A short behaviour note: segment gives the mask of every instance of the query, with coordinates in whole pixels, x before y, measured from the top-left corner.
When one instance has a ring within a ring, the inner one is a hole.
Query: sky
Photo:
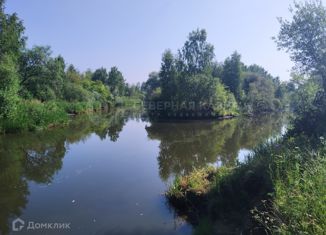
[[[150,72],[160,70],[161,56],[166,49],[170,49],[175,53],[182,47],[187,38],[189,32],[198,28],[206,29],[208,36],[207,41],[215,46],[216,61],[221,62],[236,50],[242,55],[242,61],[246,64],[258,64],[264,67],[274,76],[278,76],[283,80],[289,80],[291,68],[293,64],[286,53],[278,50],[272,37],[277,35],[280,27],[277,17],[290,18],[289,7],[293,0],[170,0],[46,0],[7,0],[6,9],[8,13],[16,12],[23,21],[26,28],[25,34],[28,38],[28,48],[37,45],[50,45],[54,55],[62,55],[68,64],[73,64],[81,71],[103,67],[109,69],[113,66],[117,66],[122,72],[128,83],[144,82]]]

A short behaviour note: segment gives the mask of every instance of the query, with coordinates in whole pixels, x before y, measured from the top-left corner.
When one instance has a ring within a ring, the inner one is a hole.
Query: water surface
[[[132,234],[183,235],[192,234],[192,227],[176,215],[173,209],[169,207],[163,194],[174,175],[187,173],[195,167],[201,167],[208,164],[221,165],[233,165],[240,161],[258,144],[279,135],[284,127],[284,119],[278,116],[270,116],[257,119],[238,119],[218,121],[159,122],[151,123],[138,112],[119,110],[113,114],[76,117],[68,127],[53,130],[5,136],[0,137],[0,234],[114,234],[127,235]],[[12,221],[18,217],[27,222],[32,221],[36,223],[70,223],[71,230],[27,230],[27,223],[21,232],[12,232]]]

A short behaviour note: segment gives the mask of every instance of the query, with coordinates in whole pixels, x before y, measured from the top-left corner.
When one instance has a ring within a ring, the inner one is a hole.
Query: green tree
[[[11,119],[15,117],[15,112],[16,112],[19,99],[18,95],[19,87],[19,80],[17,65],[17,61],[21,53],[22,49],[25,45],[25,39],[23,36],[24,28],[21,21],[18,18],[16,14],[9,15],[4,13],[4,0],[0,0],[0,68],[0,118]]]
[[[223,68],[222,79],[223,84],[232,92],[238,101],[241,99],[241,55],[236,52],[234,52],[231,56],[225,60]]]
[[[318,75],[322,77],[322,82],[324,90],[326,91],[326,42],[325,38],[326,32],[326,10],[321,1],[319,0],[316,0],[303,3],[294,2],[294,6],[291,10],[293,16],[291,21],[280,19],[281,27],[280,31],[276,40],[278,47],[285,50],[290,53],[291,58],[296,64],[296,68],[303,72],[307,72],[314,75]]]
[[[148,76],[148,77],[147,81],[142,84],[141,87],[142,92],[146,93],[145,94],[150,96],[150,95],[155,89],[160,87],[160,80],[159,73],[155,72],[151,72]]]
[[[293,16],[291,20],[286,20],[280,19],[281,28],[277,38],[275,39],[280,50],[283,49],[290,53],[291,58],[296,64],[296,68],[299,72],[307,74],[311,77],[317,77],[323,90],[318,92],[310,109],[303,114],[299,114],[294,122],[294,132],[316,135],[320,135],[326,133],[325,121],[326,123],[326,42],[325,38],[326,32],[326,9],[320,0],[316,0],[303,3],[294,2],[294,6],[291,10]]]
[[[188,39],[181,50],[179,50],[179,54],[178,65],[182,71],[189,75],[192,75],[204,72],[210,68],[213,62],[215,56],[214,51],[214,45],[207,43],[207,35],[206,30],[202,29],[198,29],[193,31],[189,34]]]
[[[10,119],[14,119],[16,114],[19,100],[18,94],[19,88],[19,79],[17,70],[14,61],[10,55],[3,55],[0,60],[0,118]]]
[[[255,73],[247,73],[245,76],[243,86],[245,94],[244,103],[244,111],[248,114],[254,114],[265,113],[278,110],[282,107],[279,100],[275,98],[275,89],[272,80],[267,79]]]
[[[174,57],[171,51],[167,50],[168,51],[165,51],[162,57],[161,69],[159,74],[160,78],[161,85],[161,89],[162,95],[161,93],[161,98],[165,100],[172,100],[176,99],[176,96],[178,92],[177,81],[177,73],[175,61]]]
[[[46,46],[47,47],[40,46],[36,46],[31,49],[24,50],[22,54],[19,59],[19,68],[21,79],[21,84],[23,85],[28,84],[29,80],[33,78],[34,77],[38,77],[43,76],[46,72],[46,68],[47,64],[49,61],[52,53],[50,47]]]
[[[295,90],[292,94],[291,101],[291,107],[295,113],[299,116],[304,116],[306,112],[310,111],[313,105],[316,95],[321,89],[321,88],[318,84],[315,79],[308,79],[301,75],[293,73],[291,81],[294,85],[295,86]]]
[[[108,75],[108,78],[107,83],[109,86],[111,90],[111,93],[116,96],[120,96],[124,95],[125,87],[125,82],[124,78],[122,74],[118,69],[116,66],[112,67]]]
[[[106,69],[102,67],[102,68],[95,70],[95,72],[93,74],[91,79],[94,81],[100,81],[106,84],[108,84],[108,74]]]
[[[71,81],[76,82],[80,81],[81,79],[81,75],[73,65],[69,65],[66,72],[66,78]]]
[[[214,62],[212,66],[212,76],[216,78],[222,78],[223,72],[223,64],[221,63]]]
[[[63,57],[59,56],[55,58],[51,58],[51,53],[50,47],[45,47],[37,46],[29,50],[25,50],[20,58],[19,63],[20,72],[21,80],[21,89],[20,94],[25,98],[34,98],[43,101],[53,100],[57,98],[62,98],[63,94],[63,88],[66,76],[65,71],[65,62]]]
[[[12,14],[6,14],[4,11],[4,6],[5,2],[4,0],[0,0],[0,54],[0,58],[7,55],[10,55],[14,61],[16,63],[20,55],[22,50],[25,46],[26,39],[23,35],[25,29],[23,25],[21,20],[18,18],[16,13]]]

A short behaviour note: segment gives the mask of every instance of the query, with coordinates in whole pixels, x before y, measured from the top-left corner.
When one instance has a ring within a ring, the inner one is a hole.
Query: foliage
[[[65,80],[65,64],[64,59],[60,56],[53,58],[51,56],[51,51],[49,47],[36,47],[25,51],[21,56],[19,65],[20,67],[21,82],[22,88],[20,93],[26,98],[31,98],[38,99],[42,101],[46,101],[58,99],[62,99],[62,92]]]
[[[325,65],[326,57],[326,43],[325,39],[326,29],[326,10],[321,1],[317,0],[303,3],[294,3],[294,6],[291,11],[293,15],[291,20],[280,20],[281,25],[281,29],[277,38],[276,41],[280,49],[284,49],[289,52],[292,59],[296,64],[296,68],[310,77],[315,77],[319,83],[322,90],[316,94],[312,105],[304,114],[300,113],[298,118],[294,123],[294,132],[298,134],[303,133],[316,136],[321,135],[326,132],[325,125],[321,123],[326,120],[326,69]]]
[[[233,116],[238,114],[240,109],[244,114],[254,115],[263,113],[281,111],[286,107],[288,102],[286,84],[280,82],[278,77],[274,77],[268,73],[265,69],[258,65],[245,66],[241,61],[241,55],[235,52],[222,63],[214,62],[214,47],[206,41],[207,37],[206,31],[197,29],[189,34],[188,39],[184,44],[183,48],[175,56],[169,49],[163,53],[160,72],[158,73],[151,73],[147,81],[142,86],[142,90],[146,93],[145,97],[147,101],[157,104],[153,110],[149,110],[150,115],[154,116],[179,118],[200,117]],[[159,102],[167,104],[163,109],[158,110]]]
[[[117,97],[115,102],[115,106],[130,107],[138,107],[142,105],[142,99],[141,99],[138,97],[128,97],[124,96],[122,97]]]
[[[14,118],[17,114],[18,105],[19,99],[18,95],[19,85],[18,75],[12,56],[8,55],[3,55],[0,60],[0,119],[2,118],[6,119],[10,119]]]
[[[261,146],[248,158],[247,162],[241,164],[235,168],[227,168],[223,167],[215,169],[210,167],[196,170],[185,176],[177,177],[167,193],[168,199],[178,210],[181,214],[185,212],[192,223],[200,222],[200,218],[204,216],[215,225],[222,217],[224,224],[231,220],[234,225],[242,227],[242,231],[253,232],[264,231],[269,233],[284,234],[323,234],[326,228],[325,205],[325,158],[326,150],[323,138],[321,143],[309,141],[305,138],[291,138],[265,144]]]
[[[230,91],[234,94],[238,101],[241,97],[241,55],[236,52],[234,52],[231,56],[231,57],[226,59],[224,63],[222,77],[222,81]]]
[[[193,31],[189,34],[188,39],[185,43],[183,47],[178,53],[178,57],[177,61],[178,71],[188,75],[193,75],[203,73],[209,69],[215,56],[214,51],[214,45],[207,43],[207,35],[206,30],[202,29],[198,29]]]
[[[159,73],[155,72],[151,72],[148,76],[148,78],[146,82],[142,83],[141,87],[141,91],[145,93],[146,97],[146,99],[150,100],[153,92],[156,89],[160,87],[160,80]]]
[[[14,63],[16,63],[21,53],[21,50],[25,45],[26,38],[23,35],[25,29],[23,25],[21,20],[18,18],[16,13],[12,14],[6,14],[4,11],[4,0],[1,0],[0,3],[0,45],[1,45],[0,50],[0,60],[4,55],[8,56],[12,58]]]
[[[244,101],[244,111],[248,114],[268,113],[268,112],[281,110],[281,105],[279,100],[275,96],[275,87],[272,81],[268,79],[261,77],[255,73],[247,73],[244,77],[244,82],[243,84],[245,96]]]
[[[124,78],[122,74],[118,69],[117,67],[112,67],[108,75],[107,85],[110,87],[111,93],[115,96],[120,96],[124,95],[125,89],[125,82]]]
[[[51,126],[61,125],[66,123],[68,119],[65,111],[63,106],[59,103],[53,102],[41,103],[35,100],[30,101],[22,101],[19,103],[16,115],[10,119],[5,119],[1,120],[0,125],[0,131],[5,132],[31,131],[38,129],[47,128]]]
[[[326,150],[323,137],[321,143],[311,145],[309,140],[300,137],[296,139],[290,139],[277,151],[270,152],[272,159],[270,166],[272,170],[271,175],[274,187],[273,197],[273,201],[264,203],[260,209],[253,210],[254,216],[268,232],[283,234],[323,234],[326,228],[325,205],[325,181],[326,173],[325,169],[326,164],[325,160]],[[303,143],[305,144],[305,147],[300,147]]]
[[[304,72],[322,75],[324,88],[326,91],[326,69],[325,65],[326,55],[325,47],[326,49],[326,42],[324,38],[326,31],[326,10],[321,1],[317,0],[301,3],[294,3],[294,6],[291,10],[293,16],[292,21],[280,19],[281,27],[279,34],[276,41],[280,49],[286,49],[290,54],[293,61],[297,63],[297,68]]]
[[[103,83],[107,84],[108,82],[108,74],[106,69],[102,67],[102,68],[95,70],[95,72],[93,74],[91,79],[94,81],[101,81]]]
[[[165,107],[161,110],[157,109],[149,113],[158,113],[166,118],[170,116],[186,118],[219,116],[230,115],[236,115],[238,110],[236,102],[233,95],[225,89],[216,76],[212,68],[218,66],[213,62],[214,56],[214,47],[210,44],[206,42],[207,36],[206,31],[197,29],[189,34],[188,39],[184,44],[183,48],[179,50],[177,56],[173,55],[170,50],[166,50],[162,57],[161,68],[159,73],[151,73],[147,82],[143,84],[142,88],[146,91],[146,99],[158,103],[165,103]]]
[[[20,55],[21,50],[25,44],[25,39],[23,36],[24,28],[21,21],[18,18],[16,14],[9,15],[4,13],[4,1],[0,1],[0,6],[0,73],[0,118],[8,119],[13,118],[16,114],[18,101],[19,101],[18,93],[19,87],[19,80],[16,64],[18,59]]]

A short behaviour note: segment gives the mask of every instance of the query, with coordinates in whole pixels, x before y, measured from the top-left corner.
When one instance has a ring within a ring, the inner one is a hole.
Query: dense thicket
[[[53,57],[50,47],[36,46],[30,49],[25,47],[24,27],[16,14],[6,14],[4,10],[4,0],[0,0],[0,7],[0,116],[0,132],[16,131],[20,130],[40,128],[67,122],[67,113],[79,113],[96,111],[117,104],[123,105],[132,98],[137,99],[141,99],[140,85],[130,85],[125,82],[122,74],[117,67],[112,67],[108,73],[103,67],[94,72],[88,71],[81,73],[72,65],[67,65],[62,56]]]
[[[286,104],[285,94],[287,91],[286,84],[279,81],[279,78],[271,76],[265,69],[257,65],[246,66],[241,61],[241,55],[235,52],[222,63],[215,62],[214,47],[206,41],[207,37],[206,31],[198,29],[190,33],[187,41],[175,56],[170,50],[165,51],[162,57],[161,69],[158,73],[154,72],[150,74],[148,79],[141,87],[146,94],[146,98],[149,103],[155,103],[147,106],[151,113],[165,116],[180,117],[182,118],[203,116],[215,116],[236,115],[240,112],[251,115],[281,110],[285,108]]]

